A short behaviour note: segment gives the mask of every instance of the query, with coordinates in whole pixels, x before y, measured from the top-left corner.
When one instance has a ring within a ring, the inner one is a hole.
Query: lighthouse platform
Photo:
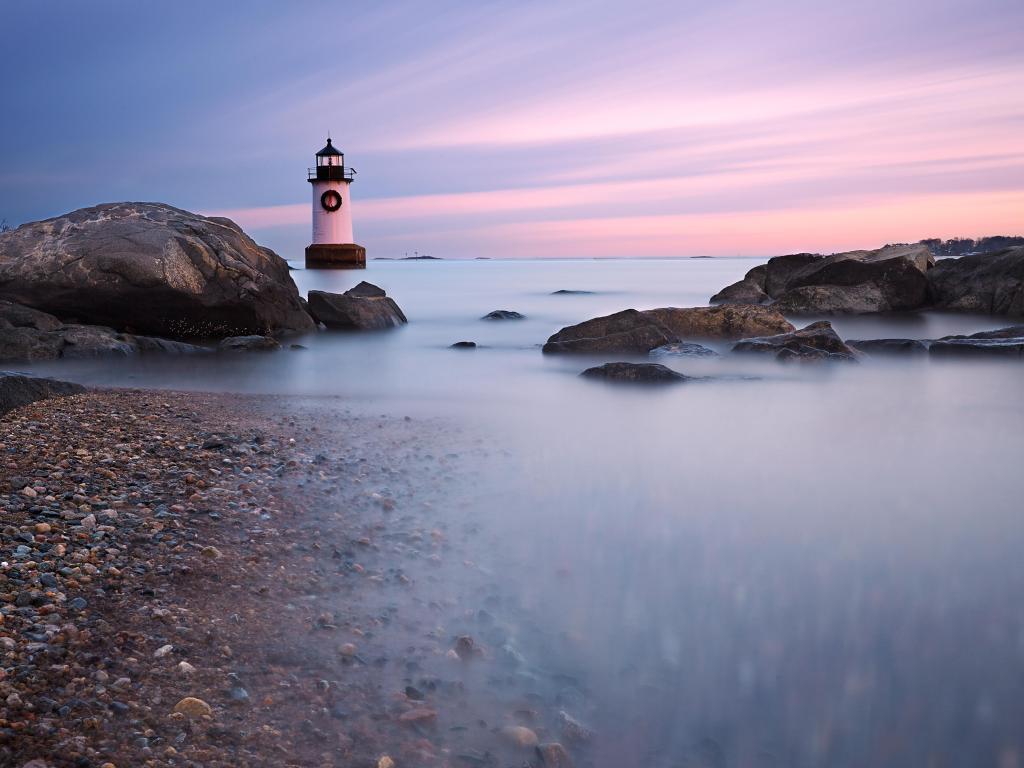
[[[317,268],[362,269],[366,267],[366,249],[362,246],[355,244],[312,244],[305,248],[305,268]]]

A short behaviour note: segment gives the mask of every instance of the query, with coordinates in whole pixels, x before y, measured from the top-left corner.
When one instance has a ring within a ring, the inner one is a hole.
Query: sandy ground
[[[473,544],[472,508],[449,510],[463,455],[440,447],[457,441],[445,426],[418,420],[344,415],[340,402],[120,390],[43,401],[0,418],[0,764],[7,766],[394,766],[564,766],[586,746],[587,730],[544,701],[490,696],[517,662],[500,654],[501,633],[487,609],[487,578],[467,555]]]

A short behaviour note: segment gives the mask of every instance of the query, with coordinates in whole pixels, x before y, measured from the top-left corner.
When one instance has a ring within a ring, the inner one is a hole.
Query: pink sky
[[[314,152],[318,139],[303,128],[325,103],[346,105],[329,119],[359,176],[352,192],[356,237],[376,255],[393,256],[412,250],[450,257],[765,255],[798,250],[831,251],[925,238],[1024,233],[1024,55],[1017,39],[1024,17],[1018,4],[923,2],[835,7],[815,3],[698,5],[646,3],[627,24],[621,7],[601,4],[602,13],[532,4],[502,19],[468,23],[408,60],[384,63],[360,79],[344,79],[312,98],[300,87],[274,89],[234,108],[252,131],[277,134]],[[308,190],[296,182],[270,204],[233,200],[203,211],[230,216],[267,243],[290,254],[304,246],[309,222]]]

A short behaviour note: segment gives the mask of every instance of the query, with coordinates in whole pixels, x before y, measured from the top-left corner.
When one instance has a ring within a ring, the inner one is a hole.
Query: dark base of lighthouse
[[[307,269],[362,269],[366,267],[366,248],[356,244],[312,244],[305,249],[305,265]]]

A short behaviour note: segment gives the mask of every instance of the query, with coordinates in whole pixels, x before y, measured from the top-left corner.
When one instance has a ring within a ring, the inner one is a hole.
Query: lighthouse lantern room
[[[307,178],[312,188],[312,243],[305,249],[306,268],[365,268],[365,248],[354,243],[352,221],[350,187],[356,172],[345,165],[344,154],[332,145],[332,140],[328,137],[326,146],[315,154],[316,167],[308,169]]]

